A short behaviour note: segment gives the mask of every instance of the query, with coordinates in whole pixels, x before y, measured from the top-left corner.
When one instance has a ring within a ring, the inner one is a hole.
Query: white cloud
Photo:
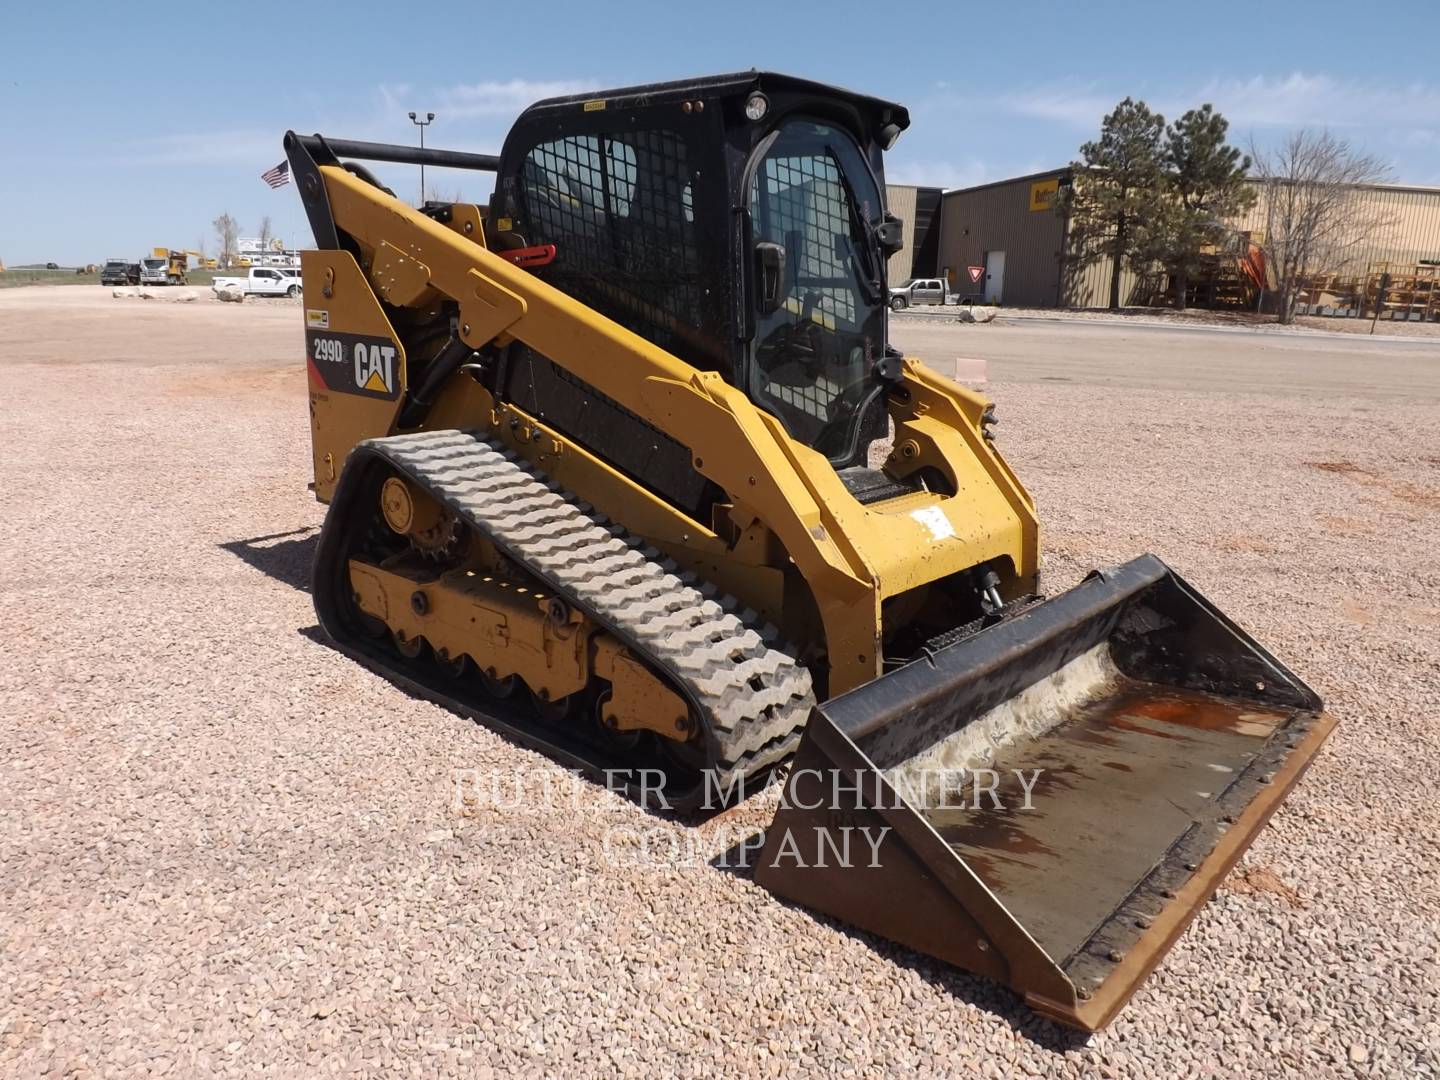
[[[515,79],[506,81],[486,81],[470,84],[458,84],[438,91],[436,111],[444,110],[446,115],[458,118],[485,117],[513,117],[534,102],[547,98],[580,93],[596,88],[593,82],[578,80],[537,81]]]
[[[1080,85],[1072,84],[1055,84],[1023,93],[1000,98],[997,104],[1002,109],[1024,117],[1056,123],[1082,130],[1098,129],[1101,121],[1125,95],[1107,94],[1099,91],[1094,83]]]
[[[1190,102],[1211,102],[1236,126],[1330,127],[1405,128],[1433,131],[1440,129],[1440,86],[1417,82],[1399,84],[1312,75],[1297,71],[1285,76],[1256,76],[1246,79],[1216,79],[1187,95]],[[1170,109],[1177,114],[1184,109],[1177,104]]]
[[[1416,81],[1404,84],[1338,78],[1296,71],[1284,76],[1257,75],[1246,78],[1215,78],[1189,89],[1170,89],[1158,94],[1146,93],[1144,87],[1103,90],[1095,83],[1057,83],[997,99],[997,106],[1017,115],[1059,123],[1082,130],[1093,130],[1126,94],[1142,99],[1169,119],[1208,101],[1230,121],[1233,128],[1266,127],[1355,127],[1417,131],[1427,141],[1440,129],[1440,85]]]
[[[888,155],[885,168],[887,183],[901,185],[936,186],[951,189],[975,186],[993,180],[1002,179],[1011,174],[977,159],[963,161],[914,159]]]
[[[116,156],[113,161],[118,164],[151,165],[214,165],[270,159],[272,164],[283,157],[282,137],[284,131],[269,129],[235,129],[204,132],[175,133],[140,139],[131,144],[128,152]]]
[[[398,142],[414,136],[405,118],[407,111],[423,109],[436,112],[452,144],[469,150],[477,142],[484,142],[487,149],[496,149],[511,121],[527,106],[544,98],[582,92],[595,86],[592,82],[576,79],[542,81],[518,79],[506,81],[491,81],[426,89],[407,83],[381,84],[365,107],[297,122],[293,116],[276,122],[275,127],[173,133],[134,140],[112,159],[113,164],[150,166],[189,165],[273,164],[283,156],[281,141],[286,126],[296,122],[306,131],[319,129],[336,137]],[[436,138],[437,144],[445,145],[445,138]]]

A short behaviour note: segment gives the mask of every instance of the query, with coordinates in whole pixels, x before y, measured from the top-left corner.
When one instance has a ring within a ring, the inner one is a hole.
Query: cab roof
[[[589,92],[544,99],[528,107],[520,116],[529,119],[556,112],[563,112],[589,102],[604,101],[608,107],[634,108],[680,101],[696,97],[744,97],[757,90],[771,96],[779,94],[816,97],[850,104],[876,128],[883,124],[894,122],[902,131],[910,125],[908,110],[902,105],[828,84],[780,73],[753,70]]]

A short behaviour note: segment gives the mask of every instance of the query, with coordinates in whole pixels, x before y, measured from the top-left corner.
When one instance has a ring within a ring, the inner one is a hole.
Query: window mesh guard
[[[705,301],[705,286],[695,228],[693,181],[683,141],[673,131],[655,130],[612,135],[576,135],[538,145],[527,155],[522,174],[522,189],[531,243],[555,243],[558,257],[544,275],[552,284],[673,353],[687,356],[685,329]]]
[[[813,303],[820,318],[834,328],[855,329],[857,317],[845,259],[833,246],[834,238],[849,235],[851,227],[850,207],[836,161],[826,153],[766,158],[763,171],[764,197],[758,189],[763,177],[757,175],[751,201],[759,213],[758,229],[766,239],[786,246],[793,284],[792,294],[803,306]],[[798,250],[790,251],[798,238]]]

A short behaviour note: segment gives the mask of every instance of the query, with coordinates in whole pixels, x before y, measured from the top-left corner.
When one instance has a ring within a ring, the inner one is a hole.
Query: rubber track
[[[784,652],[772,647],[734,611],[734,601],[705,595],[710,589],[590,510],[520,460],[477,433],[450,430],[393,436],[359,443],[356,450],[376,455],[440,500],[506,554],[671,679],[696,710],[712,736],[708,764],[721,791],[734,780],[776,765],[793,751],[815,702],[809,672]]]

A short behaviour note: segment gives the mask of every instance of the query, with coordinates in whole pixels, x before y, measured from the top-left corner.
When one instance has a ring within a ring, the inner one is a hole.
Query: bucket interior
[[[1048,732],[1026,735],[1000,747],[985,766],[994,776],[981,774],[949,792],[933,791],[919,812],[1055,962],[1068,972],[1090,941],[1117,915],[1196,828],[1233,814],[1227,794],[1291,718],[1292,710],[1269,709],[1198,692],[1146,683],[1116,674],[1101,694],[1071,705]]]
[[[1313,692],[1153,557],[1146,557],[887,676],[824,707],[828,717],[1073,984],[1082,999],[1097,991],[1156,920],[1189,914],[1211,889],[1253,836],[1279,794],[1267,788],[1322,709]],[[1203,895],[1191,883],[1208,859]]]

